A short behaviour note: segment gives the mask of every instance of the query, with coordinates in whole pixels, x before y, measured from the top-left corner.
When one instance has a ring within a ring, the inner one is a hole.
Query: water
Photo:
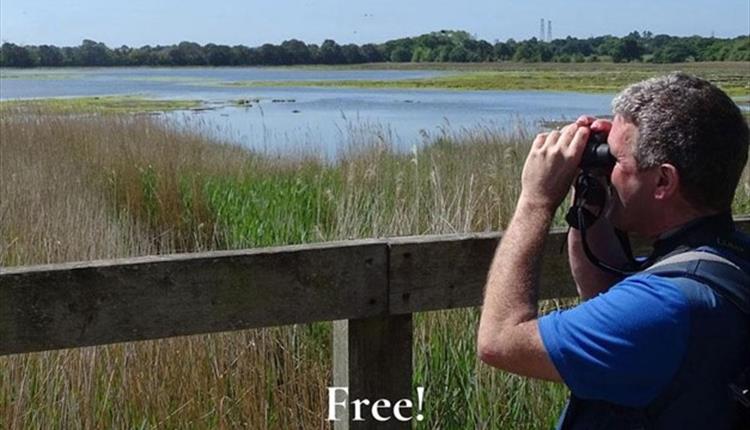
[[[258,149],[283,152],[290,148],[309,147],[333,153],[359,132],[381,135],[398,148],[406,150],[445,129],[475,128],[508,129],[521,123],[533,130],[541,121],[572,120],[581,114],[607,114],[612,95],[535,91],[467,91],[445,90],[359,89],[307,87],[224,87],[222,83],[244,81],[290,81],[411,79],[438,76],[444,73],[436,71],[353,70],[328,70],[277,68],[104,68],[100,69],[39,69],[28,71],[0,70],[0,99],[61,97],[130,94],[152,98],[201,100],[211,109],[196,111],[179,111],[167,113],[164,117],[179,124],[203,124],[220,138]],[[237,106],[232,102],[239,99],[250,100],[250,106]]]

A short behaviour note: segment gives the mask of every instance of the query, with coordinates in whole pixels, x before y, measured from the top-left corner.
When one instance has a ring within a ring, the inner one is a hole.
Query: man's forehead
[[[626,116],[619,114],[615,114],[613,118],[613,124],[617,124],[620,126],[629,126],[636,127],[634,122],[626,117]]]

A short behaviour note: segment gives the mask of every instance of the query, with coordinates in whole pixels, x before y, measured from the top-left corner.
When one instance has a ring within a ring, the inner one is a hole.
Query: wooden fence
[[[364,240],[234,251],[199,253],[0,269],[0,355],[40,351],[320,321],[334,321],[334,386],[349,386],[349,398],[388,399],[392,402],[412,396],[412,313],[480,305],[486,276],[500,233],[407,237],[382,240]],[[575,296],[575,291],[564,251],[565,230],[551,231],[544,252],[540,290],[541,299]],[[338,421],[335,428],[359,428],[386,427],[372,419],[361,422]],[[741,229],[750,232],[750,216],[736,219]],[[387,428],[408,428],[412,425],[391,419]]]

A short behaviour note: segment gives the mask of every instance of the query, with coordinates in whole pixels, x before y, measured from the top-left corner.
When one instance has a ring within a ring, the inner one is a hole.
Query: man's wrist
[[[517,204],[516,213],[517,215],[530,216],[536,219],[540,218],[546,220],[551,221],[557,208],[556,206],[543,200],[527,197],[523,195],[519,199]]]

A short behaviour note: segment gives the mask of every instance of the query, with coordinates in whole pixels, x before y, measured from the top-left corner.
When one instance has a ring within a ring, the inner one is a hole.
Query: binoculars
[[[609,145],[607,143],[607,135],[604,133],[592,133],[587,142],[580,165],[580,168],[584,170],[599,169],[609,170],[614,167],[616,160],[610,151]]]

